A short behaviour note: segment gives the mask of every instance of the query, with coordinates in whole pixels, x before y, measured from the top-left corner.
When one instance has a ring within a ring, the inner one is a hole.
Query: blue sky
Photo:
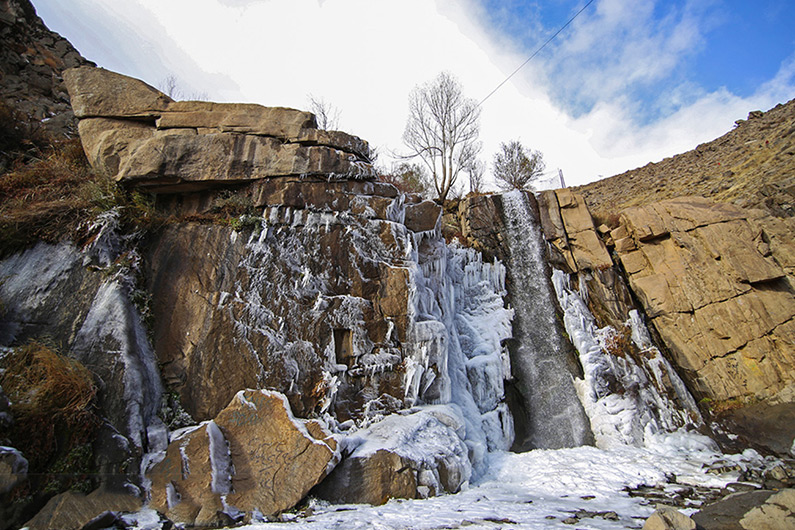
[[[409,91],[447,69],[461,80],[466,94],[479,101],[588,1],[584,0],[521,1],[517,0],[84,0],[32,0],[47,25],[66,36],[88,58],[105,67],[143,79],[156,86],[170,73],[178,78],[185,94],[204,94],[216,101],[242,101],[307,108],[309,94],[325,99],[340,109],[340,128],[359,135],[378,147],[384,164],[401,151]],[[571,184],[607,176],[692,148],[729,130],[736,119],[744,118],[750,110],[765,110],[795,96],[795,2],[788,0],[596,0],[561,35],[482,106],[482,159],[489,163],[500,142],[516,139],[543,153],[551,172],[561,168]]]

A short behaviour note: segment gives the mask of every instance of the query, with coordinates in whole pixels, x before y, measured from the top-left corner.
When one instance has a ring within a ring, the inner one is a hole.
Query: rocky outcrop
[[[83,530],[87,528],[104,528],[112,526],[117,520],[117,513],[122,512],[133,512],[138,510],[143,506],[140,499],[129,494],[115,493],[98,489],[88,495],[70,491],[57,495],[51,499],[43,509],[32,519],[24,525],[31,530]]]
[[[293,506],[332,469],[338,460],[337,443],[323,423],[316,420],[301,420],[294,418],[286,398],[278,393],[261,390],[239,391],[229,404],[212,420],[174,436],[163,459],[146,474],[151,481],[151,499],[149,506],[177,522],[200,526],[217,525],[244,519],[250,521],[280,512]]]
[[[616,249],[634,292],[680,368],[699,397],[719,401],[737,398],[775,399],[792,400],[795,374],[792,344],[795,336],[795,297],[782,269],[771,254],[766,235],[754,225],[747,212],[735,206],[720,204],[702,198],[683,198],[625,210],[621,216],[621,225],[611,233]]]
[[[85,66],[65,71],[64,77],[79,124],[80,136],[90,163],[97,169],[123,184],[160,192],[188,191],[251,181],[278,176],[322,176],[334,179],[372,179],[374,174],[369,158],[369,148],[363,140],[341,132],[318,130],[314,116],[310,113],[286,108],[268,108],[253,104],[225,104],[197,101],[176,101],[141,81],[99,68]]]
[[[716,503],[709,505],[692,515],[692,519],[700,528],[711,529],[718,529],[756,530],[769,529],[774,530],[792,528],[795,521],[795,489],[783,489],[779,491],[765,490],[753,491],[732,495]]]
[[[365,403],[385,393],[400,398],[404,397],[401,342],[406,341],[411,317],[410,283],[412,274],[406,261],[410,235],[404,226],[378,217],[378,210],[385,215],[397,198],[340,193],[322,193],[326,183],[299,185],[283,180],[284,187],[260,195],[258,201],[287,203],[267,207],[254,226],[237,233],[232,227],[189,223],[170,226],[154,239],[147,254],[149,289],[160,294],[153,302],[154,344],[166,383],[181,394],[185,408],[199,420],[213,418],[241,388],[266,386],[287,394],[294,412],[301,417],[329,410],[342,420],[360,414]],[[362,209],[361,216],[348,211],[331,211],[311,205],[314,196]]]

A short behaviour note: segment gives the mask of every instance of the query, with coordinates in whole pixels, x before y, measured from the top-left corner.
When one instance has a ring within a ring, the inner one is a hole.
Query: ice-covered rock
[[[472,473],[467,446],[464,442],[466,431],[460,412],[453,406],[429,406],[388,416],[366,428],[358,431],[345,439],[345,449],[351,452],[313,492],[320,497],[334,502],[382,504],[391,498],[421,498],[448,492],[455,493],[467,485]]]
[[[694,400],[673,368],[652,343],[647,329],[637,311],[633,311],[624,328],[617,330],[611,327],[599,328],[581,296],[570,289],[567,274],[555,268],[552,278],[558,300],[563,311],[566,330],[578,353],[584,374],[574,382],[587,414],[598,446],[604,448],[626,445],[644,445],[648,436],[660,432],[671,432],[687,425],[701,425],[701,418]]]
[[[171,442],[162,459],[147,472],[151,485],[149,506],[166,515],[173,521],[199,525],[218,524],[231,520],[249,519],[255,514],[271,515],[292,507],[335,466],[338,460],[337,442],[322,422],[315,420],[299,420],[293,416],[286,398],[279,393],[263,390],[239,391],[226,408],[212,420],[190,429],[172,434]]]

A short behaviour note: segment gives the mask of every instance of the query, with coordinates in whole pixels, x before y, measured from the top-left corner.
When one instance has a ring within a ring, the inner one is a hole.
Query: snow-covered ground
[[[629,495],[626,489],[642,486],[659,486],[664,491],[674,492],[690,486],[721,487],[738,479],[738,472],[716,474],[710,469],[725,468],[727,462],[743,468],[762,465],[763,461],[754,451],[747,451],[742,455],[721,455],[709,438],[695,434],[677,432],[653,436],[644,448],[625,446],[604,450],[588,446],[567,449],[537,450],[519,454],[504,452],[489,453],[488,472],[478,483],[455,495],[449,494],[422,500],[392,500],[381,506],[357,505],[333,505],[312,500],[301,512],[283,514],[280,522],[253,524],[242,528],[249,530],[275,530],[283,528],[334,529],[361,529],[510,528],[544,529],[555,528],[607,529],[641,528],[644,521],[655,509],[654,503],[642,497]],[[139,530],[159,529],[155,513],[142,512],[136,515]]]

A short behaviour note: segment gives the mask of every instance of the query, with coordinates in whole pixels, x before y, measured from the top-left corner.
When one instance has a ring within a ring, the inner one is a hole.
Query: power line
[[[528,63],[539,53],[559,34],[588,7],[592,4],[594,0],[590,0],[554,34],[548,39],[525,61],[509,75],[494,89],[482,100],[478,103],[478,107],[480,106],[488,99]]]

